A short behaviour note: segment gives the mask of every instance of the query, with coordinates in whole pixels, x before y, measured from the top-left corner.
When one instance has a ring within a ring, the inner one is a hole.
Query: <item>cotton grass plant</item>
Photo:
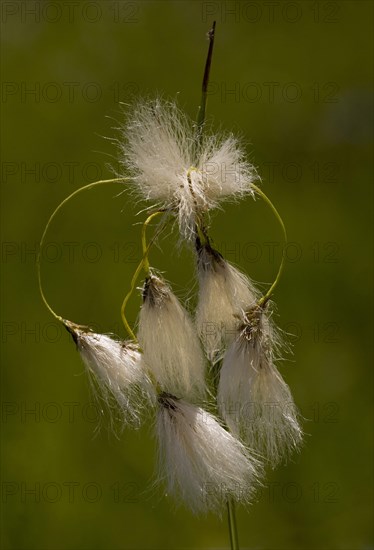
[[[40,242],[41,251],[51,222],[63,206],[76,195],[100,185],[119,183],[149,202],[151,211],[142,226],[141,239],[143,253],[121,307],[121,314],[129,339],[124,341],[114,335],[100,334],[60,316],[49,305],[42,288],[40,253],[37,261],[40,293],[45,305],[70,333],[89,375],[99,389],[101,397],[111,408],[114,402],[122,424],[138,428],[144,419],[143,408],[152,411],[158,448],[157,479],[178,502],[184,504],[197,514],[212,512],[219,514],[227,507],[231,549],[239,549],[234,505],[252,503],[267,464],[274,467],[300,448],[302,437],[297,411],[289,388],[282,378],[275,362],[281,358],[283,341],[273,321],[271,297],[283,271],[283,258],[276,279],[265,295],[261,294],[249,277],[227,261],[214,247],[209,231],[209,213],[227,200],[261,197],[268,204],[280,223],[286,241],[287,237],[283,222],[273,204],[256,184],[258,177],[255,169],[246,158],[243,146],[234,135],[218,135],[207,128],[205,117],[208,83],[214,43],[215,23],[209,36],[209,47],[202,87],[202,99],[197,122],[190,121],[175,103],[162,99],[138,100],[130,109],[119,139],[122,177],[92,183],[74,192],[59,205],[50,217]],[[165,276],[150,264],[149,251],[160,235],[170,223],[179,232],[181,240],[194,250],[199,288],[196,310],[193,314],[178,300]],[[136,332],[126,318],[126,308],[143,272],[142,300]],[[158,219],[152,239],[147,238],[148,227]]]

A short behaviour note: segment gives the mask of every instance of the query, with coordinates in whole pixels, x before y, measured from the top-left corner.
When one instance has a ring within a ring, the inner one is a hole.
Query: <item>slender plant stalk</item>
[[[202,93],[201,104],[199,109],[197,121],[196,144],[196,156],[198,156],[199,150],[201,146],[202,139],[205,120],[206,114],[207,96],[210,73],[213,52],[215,33],[216,21],[214,21],[211,28],[208,33],[209,43],[209,47],[205,66],[202,84]]]
[[[251,185],[255,191],[268,205],[271,209],[275,215],[282,229],[284,240],[286,245],[288,239],[286,229],[283,220],[278,211],[274,205],[264,192],[258,187],[254,184]],[[282,274],[284,267],[285,261],[285,257],[283,253],[281,261],[276,278],[264,296],[258,301],[258,306],[264,306],[269,299],[278,284]]]
[[[228,516],[228,522],[230,538],[231,550],[239,550],[239,544],[237,528],[236,520],[235,507],[233,500],[230,497],[227,502]]]
[[[53,310],[45,296],[43,288],[41,273],[41,255],[48,230],[54,218],[66,203],[79,194],[100,185],[114,183],[121,183],[128,180],[128,178],[122,177],[93,182],[82,187],[76,190],[63,200],[56,208],[51,215],[46,225],[41,238],[39,246],[39,250],[37,258],[37,271],[39,290],[43,302],[52,315],[60,322],[64,322],[64,319]],[[155,239],[156,234],[147,247],[146,240],[146,229],[149,223],[158,215],[165,211],[158,211],[151,214],[143,224],[142,233],[142,238],[143,256],[133,276],[130,290],[122,304],[121,313],[122,320],[130,338],[136,341],[136,337],[127,320],[125,313],[125,306],[133,291],[135,289],[136,281],[142,269],[149,273],[148,252]]]
[[[134,273],[130,284],[130,288],[122,303],[121,310],[121,317],[124,325],[131,339],[136,343],[137,339],[127,320],[125,312],[127,304],[135,289],[138,278],[142,270],[144,270],[147,277],[149,276],[150,270],[149,259],[148,261],[149,250],[165,227],[166,217],[168,213],[163,210],[159,210],[149,215],[143,224],[142,228],[141,237],[143,256]],[[165,215],[164,223],[160,225],[158,229],[148,244],[146,238],[146,231],[149,224],[154,218],[161,214]]]
[[[213,52],[215,33],[216,21],[214,21],[211,29],[208,33],[209,41],[209,45],[202,85],[202,95],[200,108],[198,113],[196,137],[196,157],[198,157],[202,142],[206,114],[207,96],[210,73]],[[239,546],[234,502],[229,498],[227,502],[229,535],[230,535],[231,550],[239,550]],[[209,239],[205,230],[198,223],[197,228],[197,233],[200,239],[204,242],[209,242]]]
[[[147,247],[146,235],[146,231],[149,224],[152,220],[164,211],[156,211],[151,214],[145,221],[142,228],[141,240],[142,244],[143,260],[143,268],[145,272],[146,276],[149,276],[150,270],[150,266],[148,257],[149,248],[153,242],[151,240],[149,247]]]
[[[41,238],[39,245],[39,250],[36,263],[37,265],[37,272],[39,289],[42,300],[47,308],[54,317],[59,321],[64,322],[64,319],[56,313],[50,305],[45,296],[42,283],[41,270],[41,255],[47,233],[52,221],[64,205],[74,197],[82,192],[90,189],[100,185],[125,181],[129,178],[113,178],[115,179],[101,180],[97,181],[84,186],[74,191],[59,204],[51,215],[46,225]]]

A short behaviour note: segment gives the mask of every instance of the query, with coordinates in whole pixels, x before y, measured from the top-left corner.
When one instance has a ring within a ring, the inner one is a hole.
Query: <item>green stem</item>
[[[258,187],[254,184],[251,185],[255,191],[268,205],[271,209],[275,215],[282,229],[284,240],[286,245],[288,239],[286,229],[283,221],[278,211],[274,205],[264,192]],[[269,299],[278,284],[282,274],[284,268],[285,260],[285,256],[282,252],[282,257],[281,261],[276,278],[269,289],[263,297],[258,301],[258,306],[264,306]]]
[[[230,538],[231,550],[240,550],[238,536],[236,520],[235,507],[234,502],[229,498],[227,502],[228,518],[228,522]]]
[[[49,228],[51,223],[57,214],[65,204],[78,194],[82,192],[90,189],[99,185],[118,182],[122,182],[127,180],[127,178],[114,178],[116,179],[101,180],[91,183],[76,190],[67,197],[59,204],[50,217],[46,225],[41,238],[39,246],[39,250],[36,263],[37,267],[37,272],[39,289],[42,300],[47,308],[54,317],[58,320],[62,322],[64,321],[62,317],[57,314],[52,308],[48,302],[45,296],[43,289],[41,274],[41,254],[45,239]]]
[[[153,241],[150,242],[148,247],[146,240],[146,231],[149,224],[155,217],[164,212],[162,209],[151,214],[145,221],[142,228],[141,240],[142,244],[143,260],[143,268],[145,272],[146,276],[149,276],[150,270],[150,266],[148,256],[149,249]]]
[[[136,281],[140,273],[143,266],[143,258],[137,267],[132,279],[129,292],[128,292],[123,301],[121,308],[121,318],[127,332],[131,339],[135,342],[137,341],[136,335],[131,328],[128,322],[125,314],[125,310],[127,303],[131,296],[134,290],[136,285]]]
[[[121,310],[121,317],[127,332],[132,340],[137,341],[137,339],[128,322],[125,314],[126,306],[136,287],[136,282],[143,268],[147,277],[149,276],[150,270],[150,266],[148,258],[149,251],[155,240],[162,230],[163,226],[157,231],[149,243],[146,242],[146,231],[149,224],[156,216],[165,212],[163,209],[158,211],[154,212],[144,221],[142,228],[141,239],[143,256],[134,273],[131,281],[130,288],[122,303]]]

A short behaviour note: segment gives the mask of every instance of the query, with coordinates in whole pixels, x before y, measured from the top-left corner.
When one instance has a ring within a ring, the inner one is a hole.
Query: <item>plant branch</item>
[[[125,313],[126,306],[136,287],[136,282],[143,268],[147,277],[150,271],[150,267],[148,257],[149,251],[151,247],[164,228],[164,224],[161,225],[147,245],[146,239],[146,231],[149,224],[155,217],[166,212],[163,210],[159,210],[152,213],[145,221],[142,226],[141,239],[143,256],[134,273],[131,281],[130,288],[122,303],[121,310],[121,317],[124,325],[131,339],[136,341],[137,339],[128,322]]]
[[[63,323],[64,319],[56,313],[50,305],[45,296],[43,288],[41,273],[41,256],[42,250],[48,230],[51,224],[57,213],[61,210],[64,205],[74,197],[82,192],[86,191],[100,185],[106,184],[126,181],[128,178],[114,178],[116,179],[101,180],[91,183],[80,188],[76,190],[67,197],[59,204],[51,215],[46,225],[41,238],[39,245],[39,249],[36,263],[37,267],[37,272],[39,289],[42,300],[47,308],[54,317]]]
[[[256,193],[266,202],[273,212],[279,223],[282,229],[284,240],[286,245],[288,239],[286,229],[283,220],[278,211],[274,205],[264,192],[258,187],[253,183],[252,186]],[[282,252],[282,257],[281,261],[276,278],[269,289],[263,297],[259,300],[258,305],[263,307],[267,302],[278,284],[282,274],[284,267],[285,261],[285,257]]]

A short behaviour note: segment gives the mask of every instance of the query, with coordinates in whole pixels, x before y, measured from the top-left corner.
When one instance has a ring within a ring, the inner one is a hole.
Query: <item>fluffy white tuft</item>
[[[162,390],[178,396],[193,399],[204,396],[206,387],[205,382],[205,361],[197,333],[195,327],[189,314],[176,297],[167,283],[159,277],[153,274],[146,281],[143,292],[143,304],[140,311],[138,337],[144,355],[144,359],[147,366]]]
[[[271,322],[264,312],[259,309],[254,311],[251,317],[247,317],[246,322],[239,335],[226,352],[221,370],[217,397],[220,413],[232,432],[238,437],[242,437],[247,444],[267,458],[273,468],[283,460],[287,459],[292,452],[298,449],[302,441],[302,432],[298,420],[298,413],[289,388],[282,378],[273,361],[274,352],[279,345],[279,338],[273,327]]]
[[[181,498],[194,513],[205,513],[209,511],[220,512],[229,497],[238,502],[250,502],[253,497],[261,469],[260,463],[254,459],[244,445],[221,426],[213,416],[201,408],[167,394],[159,396],[159,407],[156,424],[159,447],[159,477],[166,482],[167,490],[177,499]]]
[[[111,411],[114,403],[121,413],[121,420],[124,424],[129,423],[136,426],[140,424],[140,414],[144,401],[155,403],[156,396],[154,388],[144,366],[141,354],[137,346],[129,342],[120,341],[103,334],[98,334],[65,320],[65,325],[73,337],[87,370],[97,384],[101,393],[101,397]]]
[[[253,166],[246,160],[244,152],[238,140],[233,136],[209,136],[205,133],[198,155],[196,151],[196,125],[172,102],[155,99],[155,100],[140,102],[133,106],[126,124],[123,129],[125,139],[120,146],[122,158],[121,165],[131,176],[138,193],[147,200],[155,201],[163,207],[177,211],[182,235],[186,238],[195,237],[195,222],[197,217],[206,211],[216,207],[221,200],[228,197],[238,198],[248,193],[254,193],[251,185],[258,177]]]
[[[243,311],[249,309],[256,302],[257,292],[254,286],[248,278],[229,263],[215,250],[206,244],[197,246],[198,262],[199,295],[196,316],[197,329],[204,346],[207,355],[210,361],[215,362],[221,359],[225,347],[234,339]]]

